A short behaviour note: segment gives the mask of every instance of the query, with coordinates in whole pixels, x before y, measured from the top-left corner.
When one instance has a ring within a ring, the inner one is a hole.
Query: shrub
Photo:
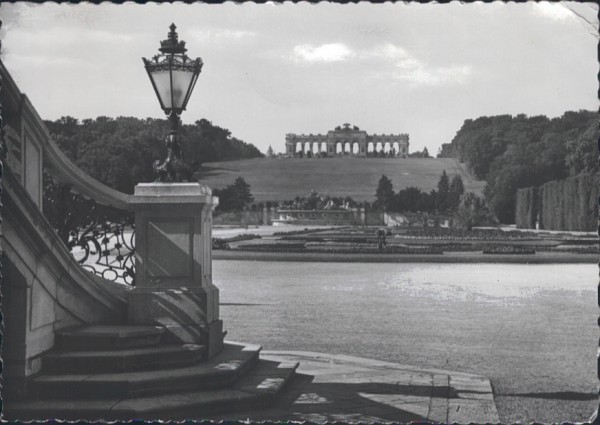
[[[223,239],[221,238],[213,238],[212,241],[212,249],[215,250],[229,250],[230,248],[229,244]]]

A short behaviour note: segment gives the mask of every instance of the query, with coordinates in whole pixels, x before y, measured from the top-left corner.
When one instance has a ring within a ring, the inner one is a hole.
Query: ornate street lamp
[[[166,160],[162,164],[156,160],[153,165],[154,171],[158,174],[157,181],[163,182],[170,181],[179,182],[184,178],[189,181],[191,177],[190,168],[182,161],[181,146],[178,140],[177,134],[180,122],[179,116],[185,109],[203,65],[201,58],[191,59],[186,55],[185,41],[179,41],[175,24],[171,24],[167,39],[162,41],[159,49],[161,53],[156,55],[150,60],[142,58],[146,69],[163,111],[169,118],[171,129],[166,141],[168,152]]]

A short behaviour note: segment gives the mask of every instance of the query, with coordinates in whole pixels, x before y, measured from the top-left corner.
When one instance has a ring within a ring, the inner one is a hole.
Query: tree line
[[[451,180],[444,169],[437,185],[437,190],[432,190],[428,193],[414,187],[409,187],[394,193],[393,184],[387,176],[383,175],[378,182],[373,207],[377,209],[384,209],[391,212],[423,212],[437,214],[446,214],[452,216],[456,219],[456,225],[461,228],[470,230],[473,226],[489,224],[494,221],[484,200],[471,192],[465,192],[464,184],[461,176],[457,174]]]
[[[409,187],[401,190],[396,193],[393,188],[393,183],[386,175],[382,175],[378,183],[375,196],[374,208],[395,212],[444,212],[455,211],[458,207],[461,197],[465,191],[462,177],[458,174],[453,176],[451,181],[445,170],[444,170],[437,184],[437,190],[433,190],[428,193],[421,190],[415,187]]]
[[[596,112],[582,110],[577,112],[570,111],[557,118],[550,119],[546,116],[502,115],[466,120],[451,142],[442,146],[439,157],[456,157],[467,165],[468,169],[479,179],[486,180],[485,196],[488,203],[501,223],[515,223],[516,192],[519,188],[537,186],[553,180],[561,180],[569,176],[598,172],[597,149],[596,144],[599,136],[597,116]]]
[[[101,116],[94,119],[79,120],[69,116],[53,121],[44,121],[52,137],[69,159],[91,176],[114,189],[131,194],[135,185],[140,182],[146,182],[155,180],[152,165],[155,160],[164,160],[166,156],[165,139],[169,131],[169,125],[166,119],[123,117],[112,118]],[[260,157],[264,156],[255,146],[233,137],[228,129],[222,128],[205,119],[201,119],[192,124],[180,125],[179,137],[182,142],[184,159],[196,170],[205,162],[221,161]]]

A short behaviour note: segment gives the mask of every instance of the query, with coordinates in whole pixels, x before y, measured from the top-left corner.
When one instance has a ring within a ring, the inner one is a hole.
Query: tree
[[[452,210],[456,210],[460,203],[461,196],[465,191],[463,182],[462,178],[459,174],[455,174],[450,184],[449,195],[449,208]]]
[[[459,207],[455,215],[456,222],[458,227],[465,230],[470,230],[475,226],[493,223],[492,217],[484,201],[472,192],[468,192],[463,197]]]
[[[550,181],[563,179],[569,175],[594,172],[598,169],[597,152],[598,127],[596,111],[567,111],[560,117],[550,119],[544,116],[504,115],[465,120],[464,124],[450,143],[442,146],[442,156],[457,156],[477,178],[486,180],[486,200],[502,223],[514,223],[516,191],[520,188],[538,186]]]
[[[566,142],[566,165],[571,176],[576,176],[582,173],[598,173],[598,141],[600,137],[597,122],[591,122],[583,133]]]
[[[425,146],[422,153],[422,157],[425,158],[430,158],[430,156],[427,148]]]
[[[152,165],[155,160],[164,160],[166,155],[165,138],[169,131],[167,120],[161,119],[125,117],[110,118],[102,116],[95,119],[85,119],[80,122],[76,119],[68,116],[55,121],[44,121],[52,137],[68,158],[90,175],[117,190],[131,194],[136,183],[155,180]],[[183,147],[183,156],[188,164],[199,164],[203,162],[259,157],[263,156],[257,148],[231,136],[229,130],[217,126],[202,118],[191,125],[182,125],[179,133]]]
[[[254,199],[251,193],[251,186],[241,177],[237,177],[233,184],[232,184],[223,189],[217,189],[213,190],[213,194],[219,198],[219,204],[217,208],[218,211],[240,211],[252,203]]]
[[[386,176],[382,175],[378,183],[375,196],[376,197],[375,206],[379,208],[388,208],[390,207],[394,197],[394,192],[392,183],[390,179]]]
[[[428,196],[419,189],[415,187],[409,187],[400,191],[395,195],[394,201],[393,210],[401,212],[404,211],[409,211],[414,212],[419,211],[423,211],[423,196]]]
[[[251,193],[251,187],[242,177],[238,177],[234,182],[231,188],[231,191],[233,199],[232,205],[234,210],[242,210],[248,205],[252,203],[254,199]]]
[[[449,209],[450,205],[449,193],[450,191],[450,184],[448,176],[444,170],[437,185],[438,190],[437,191],[437,208],[441,211],[445,211]]]
[[[273,149],[272,148],[270,144],[267,151],[267,156],[271,158],[275,156]]]

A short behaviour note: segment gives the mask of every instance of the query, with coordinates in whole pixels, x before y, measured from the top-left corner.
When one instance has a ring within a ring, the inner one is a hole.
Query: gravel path
[[[597,266],[592,264],[549,265],[305,263],[288,262],[214,261],[214,281],[221,291],[221,313],[229,338],[258,343],[271,350],[299,350],[351,355],[424,367],[479,374],[489,378],[494,388],[496,404],[502,422],[555,422],[588,420],[598,403],[596,393],[597,309],[596,300]]]

